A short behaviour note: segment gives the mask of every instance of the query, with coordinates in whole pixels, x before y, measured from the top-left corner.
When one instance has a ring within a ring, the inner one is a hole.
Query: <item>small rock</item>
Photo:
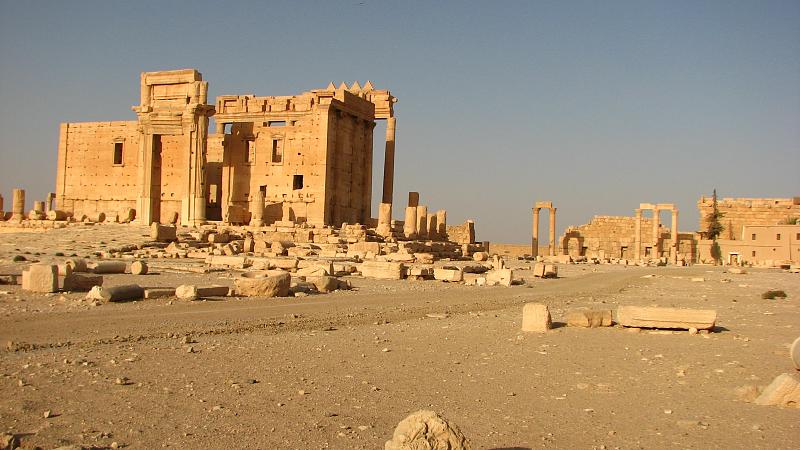
[[[47,410],[43,413],[43,417],[47,419],[53,417],[53,414],[51,410]]]

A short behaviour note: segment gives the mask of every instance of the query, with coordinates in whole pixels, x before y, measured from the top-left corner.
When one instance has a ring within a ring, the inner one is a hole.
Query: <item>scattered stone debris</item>
[[[420,410],[408,416],[399,423],[394,431],[392,439],[386,442],[384,446],[385,450],[471,450],[471,445],[459,428],[435,412],[427,410]]]
[[[612,310],[599,310],[577,309],[566,312],[566,321],[568,326],[593,328],[598,327],[608,327],[612,325]]]
[[[787,298],[787,294],[782,290],[769,290],[763,293],[762,292],[761,298],[764,299]]]
[[[754,401],[755,404],[762,405],[773,405],[800,408],[800,373],[785,373],[778,376],[763,391]]]

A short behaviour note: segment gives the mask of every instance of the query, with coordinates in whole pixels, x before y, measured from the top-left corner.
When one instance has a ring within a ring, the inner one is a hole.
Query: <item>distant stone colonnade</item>
[[[636,222],[634,246],[635,246],[635,256],[637,261],[643,259],[642,250],[642,239],[641,226],[642,212],[646,210],[652,211],[653,228],[652,257],[656,258],[660,257],[660,252],[659,245],[661,242],[659,230],[660,224],[659,212],[666,210],[671,212],[671,222],[669,258],[671,262],[675,263],[678,259],[678,210],[674,204],[663,204],[641,203],[635,211]]]
[[[553,206],[552,201],[537,201],[532,209],[533,213],[532,244],[531,242],[531,257],[537,257],[539,249],[539,213],[541,209],[549,209],[549,243],[548,252],[550,256],[555,256],[556,218],[556,208]]]

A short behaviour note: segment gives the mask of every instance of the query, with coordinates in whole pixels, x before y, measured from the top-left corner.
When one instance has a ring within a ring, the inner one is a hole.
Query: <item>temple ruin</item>
[[[396,98],[387,90],[376,90],[371,83],[334,86],[309,91],[293,96],[222,95],[212,105],[207,102],[208,84],[196,69],[141,73],[141,103],[133,107],[138,120],[123,122],[63,123],[60,130],[56,197],[57,209],[79,216],[102,212],[135,210],[137,222],[177,222],[183,225],[196,225],[210,220],[230,224],[287,224],[332,225],[368,223],[371,217],[373,130],[378,119],[387,121],[382,200],[391,205],[393,196],[395,132],[396,124],[393,109]],[[213,115],[216,125],[215,133],[208,133],[209,120]]]

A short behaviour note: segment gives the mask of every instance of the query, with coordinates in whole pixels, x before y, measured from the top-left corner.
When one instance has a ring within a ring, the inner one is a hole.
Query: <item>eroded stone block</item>
[[[58,266],[47,264],[33,264],[26,270],[22,272],[22,289],[33,292],[48,293],[56,292],[58,289]]]
[[[543,304],[531,303],[524,304],[523,310],[522,331],[529,332],[547,332],[552,326],[551,317],[547,306]]]

